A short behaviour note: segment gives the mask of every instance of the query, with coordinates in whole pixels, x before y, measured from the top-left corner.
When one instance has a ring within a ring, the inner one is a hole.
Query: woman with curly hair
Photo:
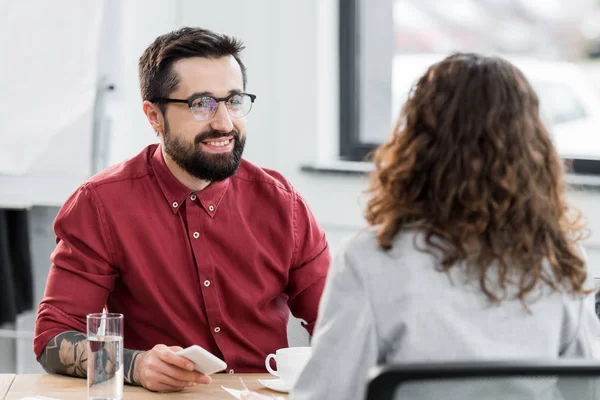
[[[378,365],[395,363],[468,360],[547,359],[563,357],[594,357],[600,334],[600,323],[594,312],[593,277],[588,272],[580,244],[585,232],[580,214],[566,203],[562,162],[539,115],[538,97],[522,73],[503,58],[457,53],[430,67],[413,88],[390,139],[375,152],[366,218],[371,228],[346,244],[333,261],[321,303],[312,344],[313,355],[294,388],[292,399],[364,399],[369,368]]]

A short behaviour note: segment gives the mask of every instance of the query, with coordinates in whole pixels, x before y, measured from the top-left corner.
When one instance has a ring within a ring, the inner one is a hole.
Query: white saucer
[[[291,389],[291,387],[283,382],[281,379],[277,378],[278,379],[258,379],[259,382],[264,386],[272,390],[285,393],[289,393]]]

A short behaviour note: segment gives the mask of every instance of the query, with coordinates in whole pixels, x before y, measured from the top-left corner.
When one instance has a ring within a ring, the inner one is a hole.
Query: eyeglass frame
[[[218,108],[219,103],[223,102],[227,103],[232,97],[241,95],[245,95],[249,97],[251,102],[251,106],[249,111],[244,116],[240,117],[236,117],[232,115],[229,109],[225,106],[229,115],[234,118],[242,118],[246,116],[251,110],[254,102],[257,96],[253,94],[242,92],[236,92],[224,97],[219,98],[206,94],[201,94],[193,95],[187,99],[158,98],[154,98],[149,101],[155,103],[180,103],[187,104],[194,118],[198,119],[192,110],[193,105],[193,101],[198,100],[196,99],[207,97],[212,99],[216,102],[217,106],[214,112],[208,120],[216,115]]]

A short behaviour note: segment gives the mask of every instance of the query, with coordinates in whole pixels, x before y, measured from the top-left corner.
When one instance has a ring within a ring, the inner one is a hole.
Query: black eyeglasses
[[[232,117],[237,118],[241,118],[245,116],[250,112],[253,103],[256,98],[256,95],[245,93],[235,93],[223,98],[217,98],[208,95],[194,96],[186,99],[156,98],[149,100],[154,103],[183,103],[188,105],[194,117],[198,120],[204,121],[213,117],[216,113],[219,102],[224,102],[227,110]]]

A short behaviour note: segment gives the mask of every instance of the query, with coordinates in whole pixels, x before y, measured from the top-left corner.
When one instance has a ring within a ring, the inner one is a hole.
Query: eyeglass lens
[[[230,115],[235,118],[239,118],[243,117],[249,113],[252,106],[252,102],[250,96],[243,94],[236,94],[228,99],[225,103],[225,105]],[[204,97],[200,97],[194,100],[191,108],[192,112],[197,119],[204,120],[212,118],[215,114],[219,105],[214,98],[207,96]]]

